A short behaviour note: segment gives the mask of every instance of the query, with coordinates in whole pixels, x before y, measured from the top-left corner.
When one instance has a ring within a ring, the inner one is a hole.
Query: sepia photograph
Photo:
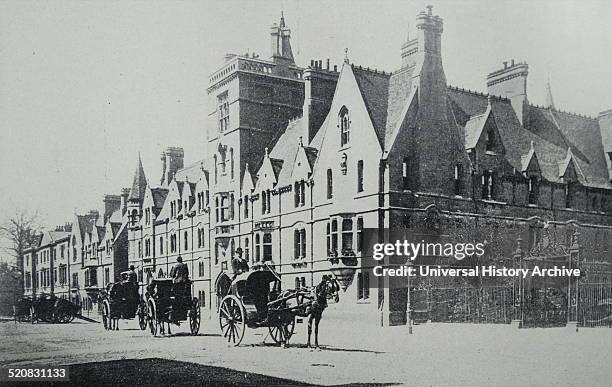
[[[13,386],[612,386],[612,2],[601,0],[127,0],[1,0],[0,5],[0,241],[0,385]]]

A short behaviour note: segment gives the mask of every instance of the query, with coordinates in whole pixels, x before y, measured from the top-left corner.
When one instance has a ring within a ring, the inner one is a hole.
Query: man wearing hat
[[[239,246],[236,250],[236,256],[232,261],[232,266],[234,273],[234,277],[238,276],[238,275],[249,271],[249,266],[247,261],[242,256],[243,251]]]
[[[187,265],[182,262],[182,256],[177,256],[177,262],[172,268],[169,276],[173,279],[173,283],[185,283],[189,282],[189,271]]]

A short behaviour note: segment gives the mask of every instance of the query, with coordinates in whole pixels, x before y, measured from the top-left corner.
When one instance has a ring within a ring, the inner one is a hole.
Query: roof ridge
[[[382,70],[379,71],[377,68],[372,69],[369,67],[364,67],[360,65],[358,66],[352,63],[351,62],[351,66],[353,70],[358,70],[370,73],[370,74],[382,76],[387,77],[389,77],[394,73]]]
[[[509,101],[509,98],[501,96],[488,93],[482,92],[475,90],[467,89],[449,84],[448,83],[447,87],[452,90],[458,91],[473,95],[485,97],[489,97],[489,96],[495,99],[502,101]]]
[[[593,120],[593,121],[597,121],[599,119],[596,117],[585,114],[571,112],[563,110],[553,107],[548,107],[541,105],[529,103],[529,106],[535,108],[544,110],[548,110],[554,112],[566,114],[577,117]]]

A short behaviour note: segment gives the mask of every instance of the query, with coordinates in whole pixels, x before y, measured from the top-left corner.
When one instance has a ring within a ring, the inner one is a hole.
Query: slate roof
[[[464,131],[465,135],[465,149],[471,149],[476,147],[477,143],[480,138],[488,116],[488,115],[483,113],[483,114],[472,117],[465,125]]]
[[[97,215],[93,214],[87,214],[85,215],[77,215],[77,218],[81,235],[81,240],[84,240],[85,234],[91,232],[92,229],[94,224],[98,217]]]
[[[203,172],[202,168],[205,164],[205,160],[200,160],[193,163],[181,169],[176,172],[174,178],[179,181],[184,181],[195,182],[199,179]]]
[[[528,118],[525,129],[518,120],[509,100],[502,98],[492,97],[491,110],[506,152],[506,159],[516,170],[521,170],[523,157],[529,153],[532,142],[544,178],[550,181],[559,181],[559,163],[566,159],[570,147],[578,166],[584,176],[578,175],[581,183],[588,186],[609,188],[606,166],[601,138],[597,121],[591,118],[562,112],[552,109],[528,105]],[[465,137],[474,135],[470,133],[473,123],[468,125],[469,121],[484,113],[487,108],[487,95],[448,87],[447,94],[450,108],[459,128],[459,133]]]
[[[169,191],[167,188],[152,188],[151,191],[153,202],[154,204],[153,211],[155,214],[157,216],[163,207],[165,201]]]
[[[399,122],[402,118],[401,114],[406,106],[409,97],[412,90],[412,75],[414,67],[404,68],[393,73],[379,72],[352,65],[352,69],[356,80],[381,146],[385,147],[391,137]]]

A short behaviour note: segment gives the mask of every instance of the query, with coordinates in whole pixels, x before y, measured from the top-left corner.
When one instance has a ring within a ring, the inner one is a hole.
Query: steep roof
[[[482,114],[472,117],[465,125],[465,130],[464,128],[465,136],[465,148],[470,149],[475,148],[481,136],[484,127],[486,122],[487,114]]]
[[[165,201],[169,191],[167,188],[152,188],[151,191],[154,207],[153,206],[153,211],[155,214],[157,216],[163,207]]]
[[[144,194],[147,184],[145,173],[142,164],[141,159],[139,154],[138,162],[134,176],[132,187],[130,193],[129,199],[140,200],[144,199]]]
[[[205,164],[205,159],[193,163],[181,169],[176,172],[174,178],[180,181],[196,182],[204,172],[203,173],[203,169]]]
[[[412,75],[414,67],[403,68],[393,73],[380,72],[376,70],[365,69],[360,66],[358,67],[353,65],[352,69],[360,91],[380,143],[384,147],[389,141],[393,133],[397,128],[399,121],[402,120],[402,112],[408,101],[412,88]]]
[[[89,214],[81,215],[77,215],[77,218],[79,225],[81,241],[84,240],[85,234],[91,232],[91,231],[99,215],[90,213]]]
[[[529,154],[532,141],[543,176],[550,181],[559,181],[559,163],[566,159],[568,147],[571,149],[578,166],[584,175],[580,180],[583,185],[610,188],[607,178],[607,172],[598,124],[594,119],[540,107],[528,106],[528,119],[526,128],[521,125],[509,100],[503,98],[493,97],[491,105],[491,110],[506,152],[506,159],[517,171],[523,168],[523,157]],[[464,90],[449,86],[447,93],[452,114],[466,139],[471,133],[478,119],[487,109],[487,95]]]

